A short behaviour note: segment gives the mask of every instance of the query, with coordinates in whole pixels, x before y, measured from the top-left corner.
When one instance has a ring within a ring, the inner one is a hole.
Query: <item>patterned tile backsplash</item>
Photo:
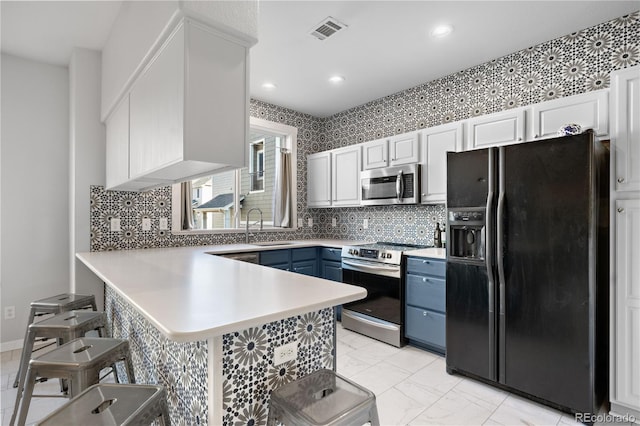
[[[508,55],[368,103],[322,119],[256,100],[250,102],[250,115],[299,128],[297,147],[298,152],[297,213],[306,225],[308,217],[315,220],[312,228],[305,227],[295,232],[267,232],[257,235],[258,240],[325,238],[383,240],[429,244],[433,241],[434,220],[443,223],[445,214],[444,205],[321,209],[307,209],[306,204],[306,155],[318,152],[508,109],[609,87],[611,71],[640,65],[640,10],[633,13]],[[221,244],[241,241],[243,236],[239,234],[177,236],[165,231],[157,231],[157,219],[151,231],[141,231],[141,217],[170,217],[171,189],[162,188],[146,193],[111,192],[99,187],[91,187],[91,250],[123,249],[180,245]],[[123,233],[109,233],[105,222],[110,216],[121,217],[123,225]],[[337,227],[331,227],[331,217],[337,217]],[[364,218],[369,218],[368,230],[362,227]]]

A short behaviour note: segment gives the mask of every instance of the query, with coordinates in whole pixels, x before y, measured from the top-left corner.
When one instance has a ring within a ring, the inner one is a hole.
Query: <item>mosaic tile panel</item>
[[[266,425],[270,393],[276,388],[306,375],[321,368],[333,369],[335,362],[335,329],[334,312],[332,307],[273,322],[223,336],[223,425],[253,424],[258,425]],[[274,365],[274,347],[297,341],[297,359],[278,365]]]
[[[434,220],[443,223],[445,215],[444,206],[400,206],[356,208],[310,209],[306,208],[306,155],[318,152],[508,109],[609,87],[611,71],[640,65],[640,10],[631,14],[555,39],[408,89],[322,119],[257,100],[250,100],[250,116],[295,126],[299,129],[297,145],[298,153],[297,214],[306,224],[308,218],[314,218],[314,226],[293,232],[265,232],[257,234],[258,241],[318,238],[384,240],[429,244],[433,242]],[[91,187],[91,247],[92,251],[185,245],[224,244],[242,242],[242,234],[178,236],[157,229],[157,220],[152,221],[152,231],[141,231],[142,217],[170,217],[171,192],[168,187],[144,193],[110,192],[98,187]],[[121,217],[123,233],[109,233],[108,222],[110,217]],[[362,229],[363,218],[369,218],[369,229]],[[331,217],[338,218],[338,227],[331,227]]]
[[[270,393],[273,389],[322,368],[333,369],[335,364],[335,329],[334,312],[331,307],[224,335],[222,339],[223,368],[221,377],[223,393],[223,417],[220,421],[225,425],[246,424],[265,425],[267,417]],[[110,287],[105,285],[105,307],[109,327],[114,338],[125,338],[129,340],[137,383],[163,384],[167,391],[167,398],[172,424],[183,425],[206,425],[208,421],[208,349],[206,341],[179,343],[167,339],[136,310]],[[298,355],[296,359],[277,366],[274,365],[274,347],[296,341]],[[126,383],[126,374],[122,366],[118,366],[118,374],[121,381]]]
[[[130,346],[137,383],[160,384],[164,386],[167,392],[167,397],[172,425],[206,425],[208,421],[208,408],[206,404],[208,392],[207,373],[208,348],[206,341],[179,343],[169,341],[145,318],[109,286],[105,286],[105,310],[107,314],[108,324],[113,337],[128,339]],[[118,375],[122,383],[126,381],[126,374],[122,366],[118,366]]]

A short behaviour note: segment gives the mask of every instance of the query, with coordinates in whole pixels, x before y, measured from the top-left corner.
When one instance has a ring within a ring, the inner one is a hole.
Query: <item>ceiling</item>
[[[639,9],[638,1],[399,1],[284,1],[262,0],[259,6],[259,42],[251,50],[251,97],[319,117],[325,117],[367,102],[450,74],[581,29],[589,27]],[[120,7],[121,1],[1,1],[2,52],[59,65],[67,65],[73,46],[101,50]],[[347,28],[321,42],[309,34],[328,15],[345,24]],[[454,27],[453,31],[448,37],[436,38],[429,35],[434,26],[445,23]],[[337,85],[327,81],[331,75],[341,75],[346,79]],[[278,86],[268,91],[261,86],[268,81]]]

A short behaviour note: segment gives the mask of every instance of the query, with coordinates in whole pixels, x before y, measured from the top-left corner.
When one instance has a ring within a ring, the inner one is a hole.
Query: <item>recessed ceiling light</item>
[[[271,90],[275,89],[277,87],[274,83],[268,82],[266,82],[262,84],[262,86],[264,89]]]
[[[448,35],[453,31],[453,27],[449,25],[440,25],[436,27],[431,31],[431,36],[436,37],[443,37]]]
[[[332,83],[337,84],[342,82],[346,79],[342,76],[338,75],[335,75],[331,77],[330,76],[329,81]]]

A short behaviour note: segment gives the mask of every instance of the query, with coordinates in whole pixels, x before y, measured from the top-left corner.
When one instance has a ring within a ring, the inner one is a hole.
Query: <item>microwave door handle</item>
[[[403,173],[404,172],[400,171],[397,176],[396,183],[396,193],[398,201],[399,201],[403,198],[404,194],[404,184]]]

